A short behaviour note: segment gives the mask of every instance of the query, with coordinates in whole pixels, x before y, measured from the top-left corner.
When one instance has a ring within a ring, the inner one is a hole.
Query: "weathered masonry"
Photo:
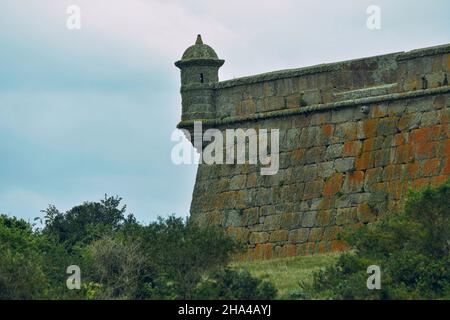
[[[408,189],[444,182],[450,175],[450,141],[449,137],[450,97],[449,75],[450,71],[450,44],[417,50],[291,70],[286,70],[219,82],[218,70],[223,64],[212,48],[204,44],[199,36],[196,44],[187,49],[182,59],[175,64],[181,69],[182,119],[178,127],[192,130],[193,120],[202,120],[205,127],[213,127],[222,130],[229,128],[280,129],[280,168],[278,174],[271,176],[260,176],[258,165],[199,165],[191,207],[191,217],[200,223],[224,226],[226,230],[248,246],[247,259],[266,259],[337,250],[342,250],[346,245],[337,238],[339,231],[353,229],[373,221],[380,215],[398,210]]]

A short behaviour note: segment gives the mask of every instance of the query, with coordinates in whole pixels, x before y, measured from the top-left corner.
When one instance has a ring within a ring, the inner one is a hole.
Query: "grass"
[[[319,270],[335,263],[339,257],[339,253],[331,253],[327,254],[320,254],[308,256],[302,256],[290,258],[276,259],[265,261],[239,262],[232,265],[233,268],[248,270],[253,276],[264,279],[271,282],[278,290],[278,299],[290,299],[290,293],[300,290],[299,282],[311,283],[313,273]]]

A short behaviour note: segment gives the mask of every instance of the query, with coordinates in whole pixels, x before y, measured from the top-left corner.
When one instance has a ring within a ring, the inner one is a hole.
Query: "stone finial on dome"
[[[198,45],[199,44],[203,44],[202,38],[200,33],[199,35],[198,33],[197,38],[195,44]]]

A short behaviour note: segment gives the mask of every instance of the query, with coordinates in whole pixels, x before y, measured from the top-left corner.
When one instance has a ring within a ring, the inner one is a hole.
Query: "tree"
[[[139,283],[145,270],[145,255],[141,252],[138,244],[128,242],[108,236],[105,237],[94,242],[87,247],[86,251],[87,267],[91,276],[90,282],[98,284],[98,289],[92,298],[105,299],[136,299],[138,296]]]
[[[8,217],[4,215],[0,215],[0,299],[37,299],[46,297],[48,289],[47,278],[44,272],[44,257],[40,250],[41,240],[33,231],[31,225],[23,220]]]
[[[72,247],[77,244],[84,245],[101,238],[104,234],[111,234],[119,229],[125,223],[129,221],[134,221],[132,214],[125,218],[126,206],[120,207],[121,198],[117,197],[107,197],[105,194],[105,198],[99,202],[86,202],[81,205],[75,207],[65,213],[60,212],[55,206],[50,206],[42,212],[45,213],[45,227],[42,232],[48,236],[54,238],[61,243],[65,243],[68,247]]]
[[[151,294],[155,297],[163,297],[169,295],[170,297],[188,299],[192,298],[195,288],[205,275],[224,267],[230,260],[233,254],[239,250],[239,245],[221,229],[214,227],[200,227],[192,222],[171,216],[165,220],[160,218],[157,222],[152,223],[143,229],[142,238],[143,250],[147,256],[149,268],[158,274],[157,285],[153,285]]]

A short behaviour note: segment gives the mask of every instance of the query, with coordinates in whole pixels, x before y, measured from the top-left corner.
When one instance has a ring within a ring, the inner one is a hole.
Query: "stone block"
[[[333,161],[329,161],[327,162],[323,162],[318,164],[317,167],[317,172],[319,177],[324,178],[329,178],[335,171],[334,167],[334,163]]]
[[[332,160],[341,157],[343,152],[343,148],[344,144],[340,143],[339,144],[335,144],[328,146],[325,152],[325,159],[328,160]]]
[[[309,229],[307,228],[299,228],[301,229],[296,229],[289,232],[288,239],[290,242],[295,243],[302,243],[307,241],[309,233]]]
[[[313,227],[315,224],[316,223],[317,211],[311,211],[304,213],[302,220],[302,227]]]
[[[282,229],[292,230],[293,229],[298,228],[301,224],[302,219],[302,215],[299,213],[282,213],[280,219],[280,224]]]
[[[324,184],[322,180],[316,180],[318,181],[314,181],[305,183],[305,186],[303,196],[303,200],[313,199],[318,197],[322,194],[323,186]]]
[[[404,113],[399,120],[398,124],[397,125],[399,130],[403,131],[404,130],[410,130],[418,128],[420,124],[422,116],[422,113]]]
[[[323,191],[323,195],[327,197],[330,197],[335,195],[341,190],[343,181],[343,173],[334,173],[325,183]]]
[[[335,168],[337,172],[348,172],[354,170],[355,158],[351,157],[347,158],[343,158],[335,160]]]
[[[336,110],[332,111],[331,122],[334,123],[351,122],[353,119],[354,112],[354,108],[342,108],[344,109]]]
[[[358,156],[361,152],[362,147],[362,143],[358,140],[353,140],[355,141],[348,141],[344,143],[343,152],[343,157],[349,157]]]
[[[398,119],[395,117],[387,117],[389,118],[384,118],[380,119],[377,128],[377,135],[381,135],[385,136],[392,135],[398,133],[397,125]]]
[[[269,233],[265,232],[252,232],[250,235],[249,240],[250,244],[259,244],[268,242],[269,238]]]
[[[273,230],[280,229],[281,225],[281,219],[280,215],[272,215],[270,216],[266,216],[264,222],[264,230],[271,231],[269,230]]]
[[[321,240],[322,240],[323,230],[322,228],[312,228],[310,231],[308,239],[309,242],[317,242]]]
[[[274,230],[270,235],[270,242],[276,242],[287,241],[288,239],[288,231],[286,230]]]
[[[352,208],[347,208],[337,209],[336,222],[337,225],[344,225],[351,224],[357,222],[357,208],[355,207],[350,207]]]
[[[423,114],[421,118],[421,127],[431,127],[431,126],[439,124],[441,119],[439,111],[430,111],[423,113]]]
[[[330,225],[332,221],[333,211],[331,210],[322,210],[318,212],[316,218],[316,226],[318,226],[322,227]]]
[[[362,171],[356,171],[346,174],[342,189],[343,193],[351,193],[360,192],[363,190],[364,180],[364,172]]]

